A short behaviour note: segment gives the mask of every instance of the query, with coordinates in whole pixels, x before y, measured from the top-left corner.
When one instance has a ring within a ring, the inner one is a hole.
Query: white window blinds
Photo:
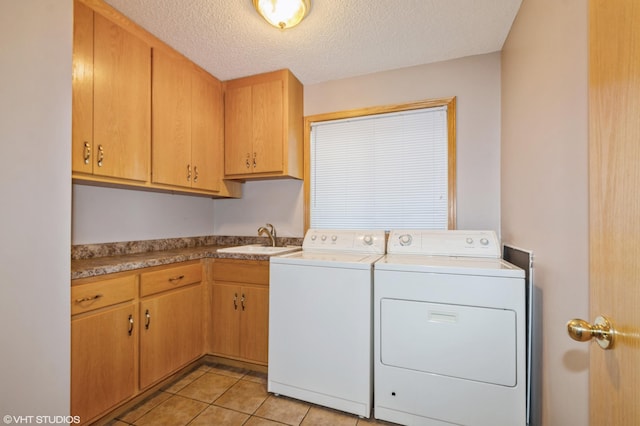
[[[366,229],[448,229],[448,154],[447,107],[436,107],[328,121],[316,122],[311,124],[310,153],[310,223],[312,228]]]

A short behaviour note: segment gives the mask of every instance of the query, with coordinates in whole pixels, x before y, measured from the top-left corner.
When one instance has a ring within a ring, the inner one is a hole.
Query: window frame
[[[358,117],[390,113],[411,110],[447,106],[448,156],[448,229],[456,229],[456,111],[456,97],[433,99],[401,104],[395,104],[340,111],[314,115],[304,117],[304,234],[310,228],[311,200],[310,182],[311,139],[311,127],[313,123]]]

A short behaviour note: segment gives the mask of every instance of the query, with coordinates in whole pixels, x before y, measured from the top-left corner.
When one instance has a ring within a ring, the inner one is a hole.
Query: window
[[[455,229],[455,98],[444,99],[305,117],[305,199],[307,210],[304,228],[383,229]]]

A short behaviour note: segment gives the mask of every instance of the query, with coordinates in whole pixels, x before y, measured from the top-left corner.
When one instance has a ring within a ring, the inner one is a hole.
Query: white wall
[[[242,199],[230,200],[215,200],[214,228],[215,235],[257,236],[257,228],[267,223],[274,224],[278,237],[300,237],[304,236],[303,223],[303,181],[291,179],[250,182],[244,184]]]
[[[566,333],[565,323],[573,317],[588,318],[588,223],[587,114],[587,1],[524,0],[502,52],[502,166],[501,187],[503,240],[534,251],[535,282],[540,296],[541,316],[537,319],[539,340],[536,350],[541,352],[534,365],[541,367],[542,374],[535,383],[541,396],[534,402],[535,425],[588,425],[588,346],[570,340]]]
[[[70,372],[69,363],[70,356],[69,307],[71,190],[70,180],[72,0],[23,0],[0,2],[0,124],[0,240],[0,343],[2,347],[0,369],[0,416],[64,416],[69,414]]]
[[[304,116],[351,109],[453,96],[457,96],[457,226],[461,229],[491,229],[499,232],[500,214],[500,53],[494,53],[448,61],[305,86],[304,91]],[[242,200],[227,201],[215,200],[214,233],[221,235],[254,235],[256,228],[268,221],[292,236],[303,236],[303,191],[301,181],[256,181],[245,184],[245,194]]]
[[[73,207],[72,244],[84,244],[185,237],[213,235],[213,202],[211,198],[152,192],[80,185],[73,185]]]
[[[457,197],[458,229],[491,229],[499,232],[500,214],[500,53],[493,53],[306,86],[304,90],[304,115],[310,115],[343,110],[453,96],[457,96]],[[203,198],[92,187],[74,187],[74,216],[73,243],[78,244],[202,235],[233,235],[256,236],[257,228],[267,222],[274,224],[280,236],[303,237],[304,208],[302,180],[282,180],[247,182],[244,186],[242,200],[212,200]]]

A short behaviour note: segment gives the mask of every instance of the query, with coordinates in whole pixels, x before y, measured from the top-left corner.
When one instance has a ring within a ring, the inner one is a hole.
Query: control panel
[[[324,229],[309,229],[307,232],[303,241],[303,250],[324,251],[345,251],[363,253],[384,254],[386,249],[385,231],[381,230],[364,230]]]
[[[392,253],[450,256],[482,257],[501,258],[500,244],[495,231],[442,230],[392,230],[389,237],[387,252]]]

